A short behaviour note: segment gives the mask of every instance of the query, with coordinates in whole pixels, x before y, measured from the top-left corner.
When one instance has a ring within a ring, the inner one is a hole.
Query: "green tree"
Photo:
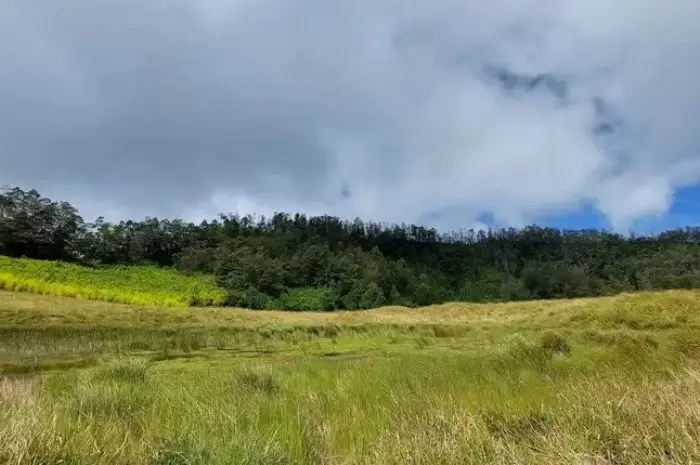
[[[367,309],[376,308],[386,305],[386,298],[381,288],[377,283],[372,281],[372,282],[367,283],[361,293],[359,304],[359,308]]]

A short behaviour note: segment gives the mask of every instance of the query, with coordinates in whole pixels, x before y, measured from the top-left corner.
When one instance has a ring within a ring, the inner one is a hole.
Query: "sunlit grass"
[[[343,464],[382,465],[533,464],[556,465],[680,464],[700,462],[700,293],[676,291],[583,300],[484,305],[451,304],[419,309],[384,308],[376,311],[309,314],[221,309],[160,309],[0,292],[0,368],[13,366],[11,376],[0,375],[0,464],[265,464],[290,465]]]
[[[224,292],[216,286],[213,277],[184,275],[174,271],[152,267],[124,267],[89,268],[67,263],[0,257],[0,288],[9,291],[32,293],[137,305],[176,307],[196,305],[220,305],[224,299]]]

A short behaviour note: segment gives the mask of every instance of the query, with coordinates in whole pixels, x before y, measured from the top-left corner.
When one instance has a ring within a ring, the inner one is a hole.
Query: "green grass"
[[[174,307],[196,305],[221,305],[226,294],[216,286],[213,277],[184,275],[172,270],[160,269],[153,267],[121,267],[90,268],[66,263],[25,259],[16,259],[0,256],[0,289],[11,291],[24,292],[137,305],[153,305]]]
[[[0,464],[388,464],[571,464],[590,465],[699,463],[700,451],[700,294],[688,290],[581,300],[482,305],[451,304],[419,309],[387,308],[374,311],[319,313],[250,312],[234,309],[160,309],[0,292],[0,369],[8,373],[0,379]]]

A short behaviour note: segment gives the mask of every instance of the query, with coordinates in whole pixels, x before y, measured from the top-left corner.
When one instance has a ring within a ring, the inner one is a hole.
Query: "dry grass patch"
[[[256,311],[231,308],[173,308],[139,307],[101,302],[77,302],[73,299],[0,292],[0,325],[35,327],[58,326],[62,327],[96,325],[111,327],[138,327],[144,329],[158,327],[253,327],[283,325],[314,326],[331,325],[341,326],[376,325],[408,326],[413,325],[485,325],[528,324],[546,328],[577,325],[583,322],[594,322],[602,326],[625,326],[634,329],[659,329],[700,324],[700,293],[696,291],[672,291],[621,295],[615,297],[494,304],[453,303],[414,309],[391,307],[365,311],[311,312]]]
[[[0,410],[4,409],[8,409],[12,407],[35,405],[38,398],[40,383],[40,379],[32,376],[9,376],[0,372]]]

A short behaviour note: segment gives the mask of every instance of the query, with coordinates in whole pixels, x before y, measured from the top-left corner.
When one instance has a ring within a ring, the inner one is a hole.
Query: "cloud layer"
[[[700,181],[700,79],[700,31],[696,26],[700,5],[696,0],[634,2],[630,0],[539,0],[478,2],[471,0],[357,0],[349,3],[320,0],[173,0],[165,1],[115,0],[60,2],[5,0],[0,7],[0,182],[40,188],[47,194],[72,200],[88,217],[104,212],[113,216],[173,215],[210,216],[220,211],[302,210],[393,221],[412,221],[433,214],[444,227],[470,227],[485,212],[503,224],[523,225],[535,216],[574,209],[586,202],[595,205],[617,228],[669,209],[675,189]]]

